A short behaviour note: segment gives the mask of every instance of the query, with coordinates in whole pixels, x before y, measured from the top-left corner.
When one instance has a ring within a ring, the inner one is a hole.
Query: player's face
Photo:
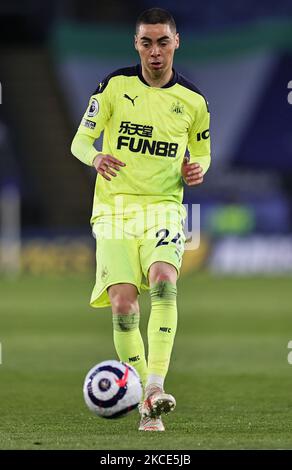
[[[141,24],[135,36],[135,47],[139,54],[142,66],[150,75],[158,77],[161,76],[172,68],[174,52],[179,46],[179,37],[178,33],[173,32],[168,24]]]

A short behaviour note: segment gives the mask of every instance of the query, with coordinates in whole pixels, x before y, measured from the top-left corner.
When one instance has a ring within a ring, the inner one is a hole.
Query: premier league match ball
[[[85,402],[90,410],[95,414],[101,417],[110,419],[124,416],[137,407],[142,397],[143,390],[139,375],[133,367],[124,362],[120,362],[116,360],[107,360],[96,365],[87,373],[84,383],[83,391]]]

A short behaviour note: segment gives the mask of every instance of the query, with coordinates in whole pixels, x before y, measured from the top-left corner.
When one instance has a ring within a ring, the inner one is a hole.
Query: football
[[[124,362],[120,362],[116,360],[108,360],[100,363],[91,368],[86,377],[84,382],[83,391],[85,402],[89,409],[95,414],[101,417],[110,419],[124,416],[137,407],[142,397],[143,390],[140,378],[136,370],[131,366]]]

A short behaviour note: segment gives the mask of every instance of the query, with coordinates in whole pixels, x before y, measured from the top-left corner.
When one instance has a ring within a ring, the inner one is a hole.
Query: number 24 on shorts
[[[155,247],[161,246],[164,245],[168,245],[169,243],[180,244],[181,244],[181,235],[182,234],[178,233],[170,240],[166,240],[169,236],[170,232],[168,229],[164,228],[162,229],[160,229],[156,234],[156,238],[160,238],[159,239]]]

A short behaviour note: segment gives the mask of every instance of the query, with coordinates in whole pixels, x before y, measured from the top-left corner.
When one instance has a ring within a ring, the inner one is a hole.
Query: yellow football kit
[[[204,97],[194,85],[174,70],[172,79],[162,88],[150,87],[142,77],[141,66],[123,68],[111,74],[101,83],[90,99],[88,106],[72,144],[72,154],[90,166],[98,152],[93,144],[104,130],[103,145],[100,153],[112,155],[126,164],[110,182],[99,175],[97,176],[91,221],[97,244],[97,271],[96,282],[91,299],[91,305],[95,307],[110,305],[107,289],[110,285],[123,282],[133,283],[140,292],[143,274],[147,278],[148,269],[154,261],[164,261],[174,265],[179,273],[183,253],[184,237],[182,226],[185,216],[185,210],[182,204],[183,194],[183,185],[181,175],[181,165],[187,149],[190,155],[190,162],[198,162],[203,168],[203,174],[207,171],[210,161],[209,113],[207,103]],[[163,221],[157,217],[151,217],[156,211],[163,217]]]

